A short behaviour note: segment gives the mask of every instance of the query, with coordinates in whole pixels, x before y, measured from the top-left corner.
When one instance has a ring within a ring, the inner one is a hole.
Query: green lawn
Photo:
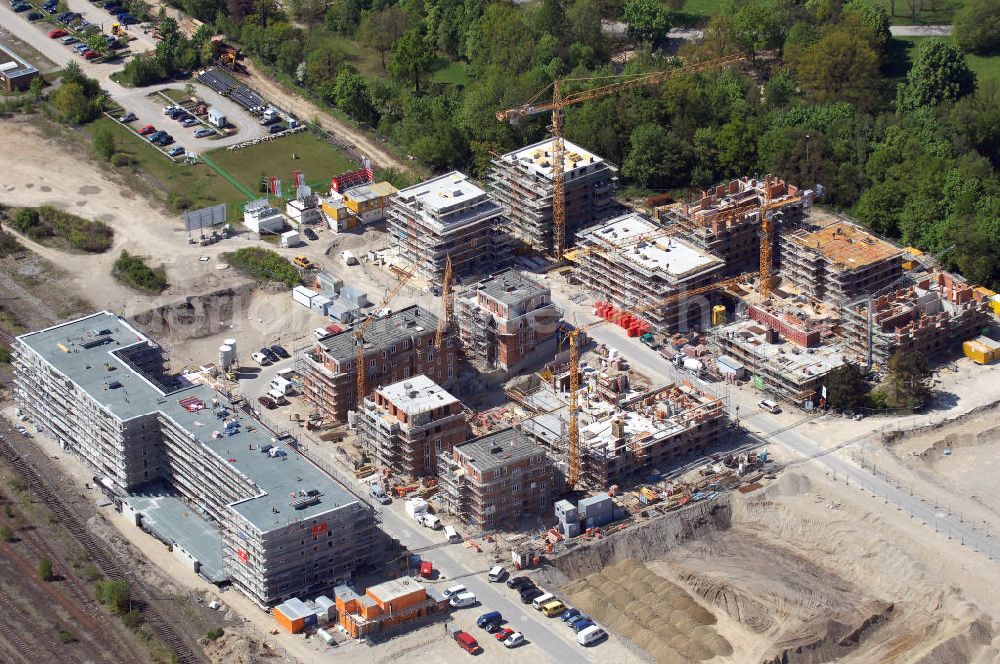
[[[914,16],[911,12],[908,0],[895,0],[895,15],[890,14],[890,21],[892,25],[951,25],[954,13],[966,4],[966,0],[916,0],[917,10]],[[882,0],[887,12],[891,11],[890,0]],[[922,5],[924,9],[920,9]]]
[[[317,139],[311,132],[306,131],[254,146],[233,151],[215,150],[209,153],[210,159],[253,192],[258,191],[258,183],[261,176],[279,178],[282,182],[284,193],[290,191],[293,171],[302,171],[308,184],[324,184],[328,190],[331,176],[359,167],[328,143]]]
[[[378,51],[343,36],[334,34],[325,29],[316,28],[307,39],[307,44],[306,52],[320,45],[325,45],[342,52],[347,56],[347,60],[363,75],[367,77],[387,77],[387,72],[383,69]],[[389,54],[385,56],[388,63]]]
[[[685,0],[682,12],[689,14],[710,17],[720,13],[727,0]]]
[[[431,82],[435,83],[466,86],[468,82],[465,63],[453,62],[443,58],[439,58],[436,64],[440,68],[433,72],[431,78]]]

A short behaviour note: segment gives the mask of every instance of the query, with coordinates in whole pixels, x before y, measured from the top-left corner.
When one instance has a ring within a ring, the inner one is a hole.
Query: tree
[[[655,45],[665,39],[670,29],[670,13],[659,0],[628,0],[625,5],[624,12],[624,20],[627,25],[627,33],[633,39],[651,45]]]
[[[408,25],[408,17],[405,11],[398,5],[391,5],[379,11],[363,11],[360,32],[361,40],[379,52],[383,70],[387,69],[385,55],[391,50],[398,39],[406,32]]]
[[[379,116],[371,101],[370,93],[365,80],[362,76],[346,68],[341,70],[333,89],[333,95],[335,104],[351,117],[360,122],[375,124]]]
[[[101,603],[108,607],[113,613],[121,615],[125,613],[129,610],[130,602],[130,589],[127,581],[98,581],[95,589],[96,599]]]
[[[831,31],[816,43],[804,51],[793,63],[800,86],[820,102],[836,101],[842,99],[854,102],[867,102],[875,98],[875,93],[880,77],[878,56],[867,41],[858,32],[844,28]]]
[[[986,55],[1000,53],[1000,5],[994,0],[969,0],[966,5],[955,14],[953,25],[953,35],[957,44],[963,51]]]
[[[756,66],[756,56],[762,50],[779,48],[783,43],[788,23],[787,13],[773,0],[750,0],[740,6],[732,17],[731,26],[732,35],[743,51],[750,55],[752,64]]]
[[[861,24],[871,29],[873,36],[879,44],[885,45],[891,37],[889,16],[882,2],[874,2],[870,0],[849,0],[844,4],[843,11],[845,17],[853,17]]]
[[[84,93],[83,86],[74,82],[65,82],[52,96],[52,102],[57,111],[64,121],[75,124],[82,122],[87,118],[89,101]]]
[[[156,59],[149,55],[140,53],[135,55],[127,61],[123,69],[122,77],[122,81],[126,86],[133,87],[142,87],[150,85],[160,81],[163,77],[163,71]]]
[[[31,80],[28,91],[31,98],[37,101],[41,99],[44,86],[44,79],[40,76],[39,76]]]
[[[582,46],[590,47],[596,57],[603,58],[607,50],[605,36],[602,27],[602,18],[599,5],[595,0],[575,0],[566,12],[567,27],[565,41],[571,44],[578,44]]]
[[[106,127],[101,127],[94,133],[93,144],[95,150],[99,156],[106,160],[110,160],[113,155],[117,152],[117,147],[114,135],[110,129]]]
[[[857,364],[849,362],[829,372],[824,379],[824,384],[826,388],[826,401],[830,407],[841,410],[856,409],[865,403],[865,397],[868,387],[861,369]]]
[[[908,352],[900,349],[889,359],[886,396],[888,405],[898,408],[912,409],[924,404],[929,400],[931,393],[930,385],[931,373],[925,356],[919,351]]]
[[[686,185],[691,164],[693,159],[690,145],[674,132],[668,131],[660,125],[649,123],[640,125],[632,132],[630,139],[631,148],[622,166],[622,173],[645,188],[666,188]]]
[[[434,62],[435,55],[433,50],[426,40],[417,29],[412,29],[401,37],[392,48],[392,56],[389,66],[389,71],[399,81],[413,81],[415,92],[420,93],[420,76],[428,70]]]
[[[38,564],[38,576],[44,581],[48,582],[53,580],[54,578],[52,562],[48,559],[42,558]]]
[[[326,0],[291,0],[287,5],[290,16],[294,19],[304,24],[309,32],[317,25],[323,22],[327,9],[327,4]]]
[[[933,107],[945,101],[954,101],[974,92],[976,88],[976,76],[969,68],[961,51],[955,46],[940,38],[933,38],[926,41],[918,47],[915,61],[906,78],[897,88],[896,107],[899,112],[912,112],[928,106]]]

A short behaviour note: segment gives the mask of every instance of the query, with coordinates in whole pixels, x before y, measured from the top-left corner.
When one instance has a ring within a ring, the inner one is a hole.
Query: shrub
[[[97,581],[95,592],[97,601],[106,606],[115,614],[125,614],[129,609],[129,605],[130,589],[127,581]]]
[[[52,564],[50,560],[43,558],[38,562],[38,575],[44,582],[52,581],[54,577]]]
[[[122,622],[129,630],[134,631],[138,629],[141,625],[141,615],[139,609],[132,609],[122,615]]]
[[[0,529],[0,538],[5,542],[13,542],[15,539],[15,535],[13,531],[10,527],[6,526],[2,526]]]
[[[207,631],[206,638],[210,641],[214,641],[218,639],[224,635],[224,630],[221,626],[217,628],[212,630]]]
[[[130,156],[124,153],[117,153],[111,156],[110,163],[115,167],[122,167],[130,165],[132,160]]]
[[[18,242],[16,237],[12,234],[2,230],[0,230],[0,257],[20,253],[23,249],[22,245]]]
[[[300,281],[299,271],[276,251],[259,247],[247,247],[224,255],[226,261],[239,270],[261,281],[270,281],[282,283],[289,287],[297,285]]]
[[[112,267],[112,275],[121,282],[137,290],[154,294],[158,294],[166,288],[167,284],[162,267],[155,270],[146,265],[142,259],[136,256],[131,255],[124,249]]]
[[[59,639],[61,643],[66,644],[72,643],[78,641],[73,633],[66,630],[59,630]]]
[[[36,241],[55,236],[64,239],[70,247],[89,253],[101,253],[109,249],[113,242],[113,229],[103,222],[89,220],[51,206],[42,206],[38,208],[21,208],[15,215],[10,225]],[[0,235],[0,253],[12,253],[21,249],[14,238],[5,238]]]
[[[22,208],[16,212],[11,222],[12,226],[22,233],[30,235],[33,228],[39,225],[40,217],[38,211],[32,208]]]

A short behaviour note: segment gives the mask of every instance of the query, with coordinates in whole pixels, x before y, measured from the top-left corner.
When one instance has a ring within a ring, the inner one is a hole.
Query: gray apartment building
[[[126,321],[106,311],[18,337],[14,352],[15,397],[18,407],[64,448],[78,455],[93,469],[96,479],[120,502],[123,513],[168,544],[206,578],[216,582],[228,581],[262,607],[296,596],[320,594],[351,578],[356,569],[377,563],[379,542],[374,509],[285,445],[286,439],[208,385],[191,383],[166,371],[163,349]]]

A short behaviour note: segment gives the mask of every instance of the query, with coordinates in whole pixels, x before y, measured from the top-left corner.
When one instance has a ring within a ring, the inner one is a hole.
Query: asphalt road
[[[225,113],[228,121],[240,130],[228,137],[195,139],[192,134],[196,127],[186,129],[162,114],[162,108],[168,104],[163,98],[147,96],[152,92],[169,88],[184,88],[184,83],[163,84],[141,88],[126,88],[110,78],[113,73],[121,69],[122,63],[97,64],[85,60],[58,39],[50,39],[46,34],[49,24],[38,24],[27,21],[25,12],[18,14],[11,9],[8,2],[1,2],[0,7],[0,23],[5,31],[15,35],[61,67],[74,60],[86,75],[95,78],[114,101],[137,115],[138,120],[130,124],[134,129],[150,123],[166,130],[174,136],[177,145],[199,152],[220,148],[263,136],[266,131],[257,120],[244,112],[238,105],[207,87],[196,83],[198,95]],[[94,8],[87,11],[85,17],[100,26],[98,14],[104,11]]]
[[[480,604],[456,611],[469,612],[477,616],[492,610],[499,610],[507,621],[506,626],[524,633],[526,640],[535,645],[553,660],[559,662],[601,661],[601,646],[586,650],[575,642],[575,633],[557,618],[547,618],[529,605],[522,604],[517,593],[502,583],[490,583],[485,576],[493,558],[481,553],[483,569],[470,569],[467,563],[457,560],[450,551],[463,545],[453,544],[432,549],[426,552],[426,557],[447,580],[436,585],[442,589],[460,582],[476,595]],[[385,531],[401,541],[410,551],[440,544],[444,541],[443,531],[423,528],[405,514],[402,501],[397,500],[382,509],[382,526]],[[473,633],[481,643],[492,638],[483,638],[485,634]]]

